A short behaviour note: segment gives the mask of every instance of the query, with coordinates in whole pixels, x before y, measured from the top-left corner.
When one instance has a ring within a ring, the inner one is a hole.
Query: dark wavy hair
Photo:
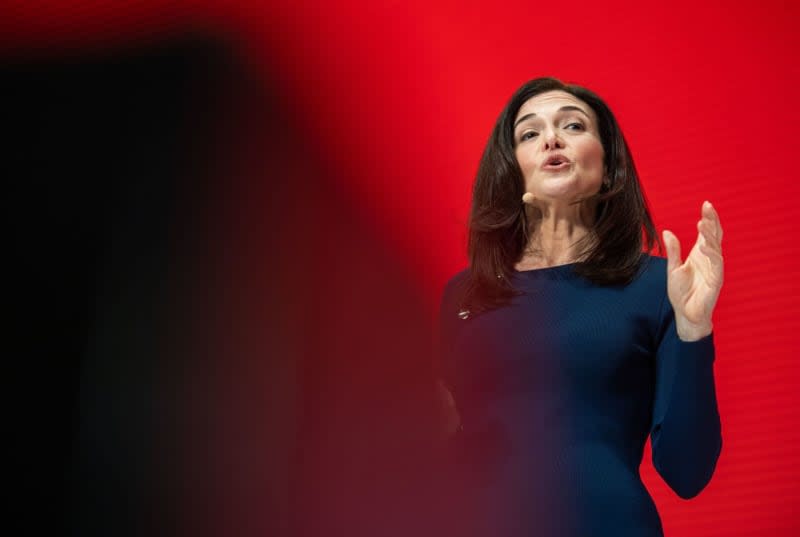
[[[617,121],[608,106],[592,91],[574,84],[566,84],[555,78],[545,77],[528,81],[514,93],[497,120],[482,156],[474,183],[468,227],[468,254],[470,265],[463,293],[462,306],[474,313],[502,306],[519,293],[512,288],[509,279],[529,240],[529,224],[522,198],[525,191],[524,179],[515,154],[513,123],[520,108],[528,99],[544,92],[559,90],[578,98],[592,108],[597,118],[600,138],[604,152],[604,170],[607,183],[592,197],[597,201],[595,221],[589,234],[577,245],[579,256],[573,271],[599,285],[627,284],[637,275],[644,246],[649,253],[656,246],[662,251],[630,151]]]

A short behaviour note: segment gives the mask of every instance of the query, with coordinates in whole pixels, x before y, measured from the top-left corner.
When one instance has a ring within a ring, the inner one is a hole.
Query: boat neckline
[[[541,267],[532,269],[520,270],[515,269],[515,272],[521,274],[528,274],[548,272],[559,271],[563,271],[576,266],[579,263],[575,262],[565,264],[557,265],[546,267]]]

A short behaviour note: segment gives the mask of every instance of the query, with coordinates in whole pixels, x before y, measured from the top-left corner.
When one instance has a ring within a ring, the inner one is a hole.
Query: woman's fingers
[[[722,229],[717,211],[709,201],[704,201],[701,207],[701,220],[697,222],[698,236],[695,247],[710,258],[714,265],[721,265],[722,259],[721,250]],[[670,231],[664,229],[662,236],[667,253],[669,271],[673,271],[682,264],[680,243],[676,236]],[[690,252],[690,257],[694,256]]]
[[[713,266],[717,267],[722,265],[723,260],[721,255],[719,251],[709,246],[704,244],[699,247],[700,251],[709,258]]]
[[[698,231],[703,238],[706,244],[719,251],[721,251],[721,245],[718,236],[716,236],[714,232],[716,228],[713,223],[712,223],[704,219],[698,222]]]
[[[721,244],[723,232],[719,216],[716,210],[709,201],[704,201],[701,211],[703,217],[709,220],[713,229],[713,234]]]

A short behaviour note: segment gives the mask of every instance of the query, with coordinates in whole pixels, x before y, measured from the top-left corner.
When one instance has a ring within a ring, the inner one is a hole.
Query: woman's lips
[[[558,164],[550,164],[543,166],[544,171],[545,170],[552,171],[559,171],[569,167],[570,166],[570,162],[562,162]]]

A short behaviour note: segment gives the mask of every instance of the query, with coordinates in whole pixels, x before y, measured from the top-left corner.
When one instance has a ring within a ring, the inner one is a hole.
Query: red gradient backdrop
[[[692,242],[702,200],[711,199],[720,213],[725,233],[726,283],[715,316],[718,392],[724,439],[723,453],[713,480],[700,496],[687,502],[672,494],[653,471],[647,451],[641,471],[662,515],[666,534],[673,537],[769,535],[788,536],[800,528],[797,515],[800,435],[796,418],[798,375],[795,363],[798,310],[795,226],[798,215],[798,68],[800,3],[772,0],[733,2],[537,2],[355,2],[231,2],[225,8],[212,1],[47,2],[5,2],[0,11],[0,44],[3,54],[46,55],[55,49],[89,53],[115,44],[158,40],[162,36],[187,31],[212,32],[235,45],[255,73],[271,87],[301,138],[301,150],[345,178],[334,186],[395,251],[433,321],[443,282],[464,265],[465,223],[473,174],[494,120],[515,88],[530,78],[548,75],[584,85],[602,95],[614,110],[630,144],[658,227],[675,231],[687,249]]]

